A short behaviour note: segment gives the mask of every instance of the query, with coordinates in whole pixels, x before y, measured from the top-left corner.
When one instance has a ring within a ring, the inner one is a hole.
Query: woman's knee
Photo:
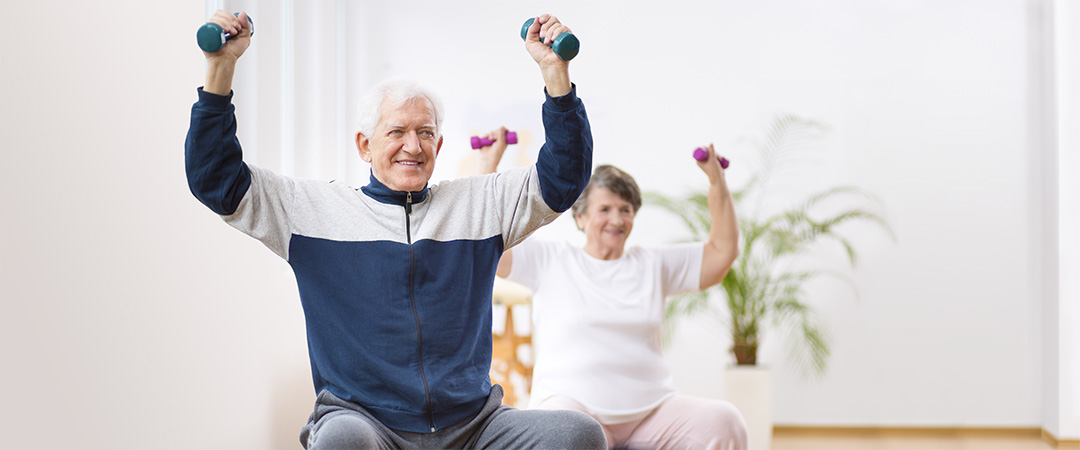
[[[692,447],[715,449],[746,449],[748,432],[746,423],[742,415],[732,403],[721,400],[679,395],[664,403],[656,419],[667,418],[669,425],[663,425],[663,420],[654,426],[671,427],[661,433],[670,436],[678,441],[684,440]]]
[[[725,401],[718,401],[712,406],[709,418],[715,428],[717,427],[720,435],[730,442],[734,448],[741,449],[745,449],[747,444],[748,429],[744,418],[734,405]]]

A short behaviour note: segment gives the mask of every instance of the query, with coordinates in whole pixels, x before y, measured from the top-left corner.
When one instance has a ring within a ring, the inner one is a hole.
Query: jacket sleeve
[[[198,200],[218,214],[224,216],[234,213],[251,183],[251,173],[248,167],[242,160],[241,146],[236,136],[235,108],[231,103],[232,94],[223,96],[205,92],[200,88],[198,92],[199,100],[192,107],[191,120],[185,144],[185,166],[189,188]]]
[[[576,95],[576,84],[569,93],[560,97],[547,97],[542,110],[543,120],[545,128],[545,142],[538,155],[536,166],[543,199],[552,210],[561,213],[570,208],[584,189],[590,178],[592,162],[592,141],[591,130],[583,103]]]

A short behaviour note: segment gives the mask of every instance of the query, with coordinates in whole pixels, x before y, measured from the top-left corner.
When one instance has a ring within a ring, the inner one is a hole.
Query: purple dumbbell
[[[471,139],[471,145],[473,150],[478,149],[485,146],[488,146],[494,143],[494,141],[476,136],[472,136]],[[518,142],[517,136],[516,132],[506,132],[506,139],[508,144],[517,144]]]
[[[708,150],[699,147],[693,151],[693,158],[700,162],[704,162],[706,159],[708,154]],[[722,168],[724,169],[728,168],[729,164],[730,164],[728,160],[722,156],[718,156],[719,161]]]

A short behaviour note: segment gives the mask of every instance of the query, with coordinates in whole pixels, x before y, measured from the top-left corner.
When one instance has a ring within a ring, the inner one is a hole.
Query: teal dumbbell
[[[577,55],[580,47],[580,43],[576,36],[568,32],[563,32],[558,36],[549,44],[554,52],[564,61],[569,61]],[[530,17],[524,24],[521,30],[521,39],[526,40],[528,29],[533,23],[535,19]]]
[[[207,53],[212,53],[218,51],[225,45],[226,41],[234,36],[227,33],[218,25],[214,23],[207,23],[199,27],[197,34],[197,41],[200,48]],[[249,14],[247,17],[251,26],[251,34],[253,37],[254,31],[253,21]],[[240,13],[234,13],[235,17]]]

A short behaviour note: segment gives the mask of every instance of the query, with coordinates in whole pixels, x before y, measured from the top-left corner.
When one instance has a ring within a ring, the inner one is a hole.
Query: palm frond
[[[793,362],[793,366],[800,372],[818,377],[823,376],[827,363],[827,358],[831,350],[828,337],[822,328],[815,322],[812,308],[795,298],[787,298],[779,301],[775,304],[778,313],[775,318],[778,326],[789,325],[790,333],[796,334],[797,338],[788,340],[788,349],[789,357]]]
[[[805,374],[809,374],[816,378],[822,377],[826,371],[828,356],[832,353],[828,338],[823,328],[808,320],[799,323],[800,339],[789,340],[789,355],[792,359],[796,370]]]

